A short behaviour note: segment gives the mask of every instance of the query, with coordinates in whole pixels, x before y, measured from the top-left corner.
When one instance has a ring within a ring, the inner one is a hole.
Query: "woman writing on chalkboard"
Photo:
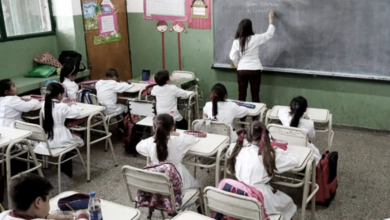
[[[253,31],[252,24],[251,20],[247,19],[242,20],[239,24],[236,32],[235,37],[230,54],[230,58],[234,64],[237,68],[237,73],[239,96],[239,101],[246,101],[248,83],[250,83],[251,88],[252,102],[260,102],[259,94],[260,90],[261,78],[261,72],[263,68],[259,56],[259,46],[267,41],[273,37],[275,30],[273,23],[274,13],[272,10],[269,14],[269,25],[268,29],[265,33],[261,34],[255,34]]]

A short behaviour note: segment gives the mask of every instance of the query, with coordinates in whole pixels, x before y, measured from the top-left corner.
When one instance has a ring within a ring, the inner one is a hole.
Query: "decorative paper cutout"
[[[177,21],[187,21],[189,15],[186,9],[190,5],[190,1],[193,1],[191,0],[144,0],[144,19],[150,20],[154,20]]]
[[[119,33],[114,33],[114,32],[108,35],[102,36],[94,36],[94,45],[99,45],[107,43],[116,42],[121,40],[121,34]]]
[[[192,4],[187,8],[187,13],[188,13],[192,16],[189,16],[188,23],[188,28],[195,29],[211,29],[212,27],[212,20],[211,11],[212,5],[211,0],[191,0]]]
[[[181,44],[180,35],[183,31],[185,34],[185,27],[183,23],[179,21],[175,21],[173,24],[172,28],[170,29],[171,33],[173,31],[177,32],[178,44],[178,50],[179,66],[179,70],[182,70],[181,55]]]
[[[193,0],[192,4],[191,5],[191,18],[207,18],[208,16],[208,5],[203,1],[205,0]]]
[[[168,29],[168,25],[166,21],[158,21],[157,25],[157,29],[160,33],[161,31],[162,45],[162,69],[165,69],[165,36],[164,31],[165,33]]]
[[[84,25],[86,31],[87,30],[96,30],[99,28],[98,23],[98,15],[99,9],[96,1],[90,1],[92,2],[87,2],[83,4]]]

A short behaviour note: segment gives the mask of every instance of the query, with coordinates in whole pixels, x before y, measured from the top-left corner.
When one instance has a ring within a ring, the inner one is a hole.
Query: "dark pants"
[[[181,121],[176,121],[176,128],[182,130],[188,130],[188,124],[187,120],[183,118]]]
[[[260,96],[259,98],[261,79],[261,70],[239,70],[238,72],[237,70],[237,75],[238,85],[239,95],[238,99],[241,101],[246,101],[248,83],[250,83],[252,99],[252,102],[259,103],[260,103]]]

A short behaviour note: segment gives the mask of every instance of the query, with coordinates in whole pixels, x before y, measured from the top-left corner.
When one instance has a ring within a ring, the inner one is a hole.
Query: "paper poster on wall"
[[[113,33],[103,36],[95,36],[94,39],[94,45],[99,45],[114,42],[120,41],[122,38],[121,34],[119,33],[111,32]]]
[[[174,21],[187,21],[188,19],[188,15],[189,15],[186,10],[187,6],[189,6],[192,0],[144,0],[144,19],[151,20],[157,20]]]
[[[212,28],[211,15],[211,9],[212,3],[211,5],[211,0],[190,0],[192,1],[191,5],[187,9],[187,13],[189,13],[190,14],[188,22],[188,28],[195,29],[210,29]]]
[[[98,16],[99,10],[98,5],[96,1],[91,1],[83,4],[84,23],[85,29],[86,30],[96,30],[99,28],[98,25]]]
[[[118,30],[117,19],[116,14],[112,13],[108,14],[102,14],[98,16],[99,29],[99,33],[101,36],[104,35],[110,34],[114,32],[118,32]]]

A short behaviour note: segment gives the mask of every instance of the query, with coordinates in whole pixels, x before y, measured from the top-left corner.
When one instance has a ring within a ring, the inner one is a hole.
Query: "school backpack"
[[[174,206],[180,207],[182,203],[182,192],[181,190],[183,185],[181,176],[174,165],[170,163],[162,162],[158,164],[151,163],[146,168],[145,166],[144,170],[166,174],[172,184],[174,194],[175,198],[175,204],[172,204],[170,196],[165,196],[151,193],[140,190],[137,191],[137,200],[139,203],[139,207],[149,207],[149,214],[148,219],[150,219],[154,209],[162,210],[167,212],[171,216],[177,215],[174,211]]]
[[[328,207],[335,196],[338,185],[337,172],[338,152],[332,152],[326,151],[322,154],[322,158],[317,165],[316,172],[316,182],[320,188],[316,194],[316,204],[324,205]]]
[[[80,90],[79,90],[77,95],[77,99],[76,101],[81,103],[92,104],[96,104],[96,105],[99,103],[93,103],[93,99],[92,101],[90,94],[92,91],[91,89],[85,88]]]
[[[151,84],[147,86],[146,87],[141,94],[141,98],[142,100],[155,101],[155,99],[152,95],[151,97],[151,92],[154,86],[158,85],[156,84]]]
[[[86,68],[84,64],[82,62],[81,64],[82,57],[83,56],[79,53],[75,51],[62,51],[59,57],[59,61],[63,66],[65,63],[70,64],[76,67],[77,72],[81,72],[85,70]],[[84,67],[80,68],[80,66],[81,65]]]
[[[136,147],[139,142],[141,141],[143,133],[143,126],[136,125],[135,123],[141,119],[139,117],[135,115],[127,114],[123,121],[124,123],[124,131],[123,136],[122,147],[125,148],[126,153],[131,154],[135,156],[137,155]]]

